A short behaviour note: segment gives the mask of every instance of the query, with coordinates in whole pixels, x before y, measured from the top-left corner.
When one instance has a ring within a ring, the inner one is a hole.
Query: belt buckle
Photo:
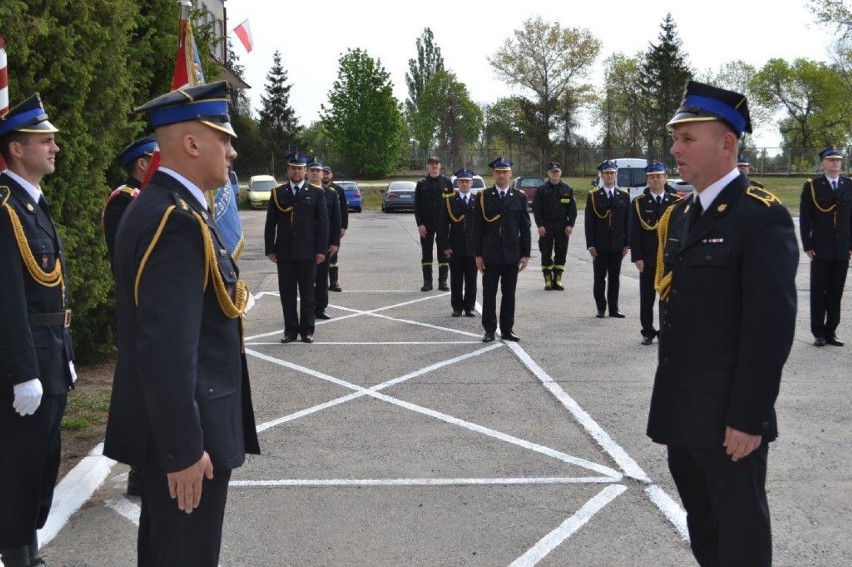
[[[70,309],[66,309],[64,313],[64,328],[68,328],[70,327],[71,319],[71,311]]]

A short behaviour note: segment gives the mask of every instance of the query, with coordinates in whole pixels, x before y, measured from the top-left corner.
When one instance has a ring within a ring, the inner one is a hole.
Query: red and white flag
[[[7,60],[5,46],[5,39],[0,35],[0,117],[2,117],[9,112],[9,94],[8,85]],[[1,155],[0,158],[0,171],[6,170],[6,165]]]
[[[251,52],[253,48],[253,43],[249,21],[247,18],[233,30],[245,48],[247,53]]]

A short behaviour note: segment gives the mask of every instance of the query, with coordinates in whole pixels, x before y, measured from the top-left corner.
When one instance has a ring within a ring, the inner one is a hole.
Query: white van
[[[647,184],[646,169],[648,161],[642,158],[619,158],[613,160],[618,167],[616,184],[619,188],[629,192],[631,200],[642,193]],[[599,172],[596,179],[592,184],[598,188],[604,187]]]

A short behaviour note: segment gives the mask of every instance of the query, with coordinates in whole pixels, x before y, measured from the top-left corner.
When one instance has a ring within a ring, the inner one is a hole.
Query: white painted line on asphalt
[[[55,488],[52,503],[51,512],[44,527],[38,531],[39,548],[48,544],[66,524],[70,518],[90,497],[106,478],[116,461],[102,456],[103,443],[100,443],[69,472],[65,476]]]
[[[540,477],[482,478],[429,478],[407,479],[295,479],[269,480],[231,480],[229,486],[247,488],[272,487],[335,487],[394,486],[455,486],[478,485],[531,485],[554,484],[609,483],[613,482],[612,478],[604,476],[602,477]]]
[[[543,559],[554,549],[583,526],[598,512],[627,489],[624,485],[612,485],[607,487],[586,503],[573,515],[539,541],[529,550],[510,564],[510,567],[530,567],[535,565]]]
[[[644,482],[650,483],[651,479],[647,475],[622,447],[615,442],[586,411],[581,408],[534,360],[516,343],[512,343],[508,346],[528,369],[540,380],[547,390],[551,392],[597,442],[603,449],[619,466],[624,472],[628,476]]]
[[[475,337],[479,337],[479,334],[457,329],[411,320],[392,317],[375,313],[369,313],[366,315],[374,317],[407,324],[415,326],[419,326],[446,332],[449,332],[466,336]]]
[[[369,388],[369,390],[376,391],[398,384],[410,379],[461,361],[481,355],[503,345],[490,345],[476,351],[445,360]],[[357,392],[302,410],[281,418],[260,424],[256,429],[258,433],[270,428],[334,406],[367,395],[364,391]],[[245,353],[279,365],[284,361],[261,354],[255,351],[247,350]]]
[[[674,526],[684,540],[689,542],[689,537],[686,519],[686,513],[680,505],[671,498],[665,490],[656,485],[651,485],[644,490],[654,504],[662,511],[665,516]]]
[[[349,346],[371,346],[394,345],[464,345],[481,344],[481,341],[398,341],[376,342],[346,342],[324,341],[314,341],[311,346],[324,345]],[[246,343],[247,346],[281,346],[280,340],[276,342],[254,342]],[[298,346],[296,343],[294,346]]]
[[[129,520],[138,527],[141,513],[141,507],[137,504],[128,500],[124,495],[104,501],[104,505],[115,511],[125,518]]]

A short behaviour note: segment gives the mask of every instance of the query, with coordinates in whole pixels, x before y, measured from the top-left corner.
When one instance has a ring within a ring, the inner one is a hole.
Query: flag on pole
[[[243,45],[247,53],[251,52],[253,48],[253,43],[249,21],[247,18],[233,30]]]
[[[8,85],[7,62],[4,37],[0,36],[0,117],[5,116],[9,110],[9,94]],[[6,165],[1,155],[0,158],[0,171],[6,170]]]
[[[189,18],[189,4],[181,3],[181,12],[179,24],[178,38],[179,42],[171,89],[175,90],[189,86],[196,86],[205,82],[200,58]]]

